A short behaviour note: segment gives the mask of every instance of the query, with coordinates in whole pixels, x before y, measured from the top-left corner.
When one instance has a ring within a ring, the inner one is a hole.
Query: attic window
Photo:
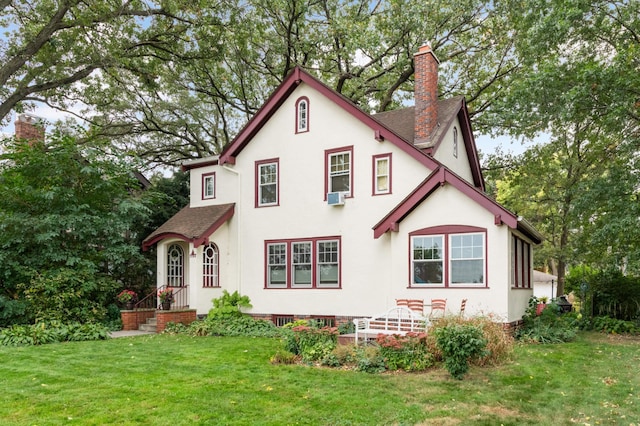
[[[453,130],[453,155],[456,159],[458,156],[458,132],[457,127],[454,127]]]
[[[309,131],[309,100],[305,97],[300,97],[296,102],[296,133],[301,133]]]

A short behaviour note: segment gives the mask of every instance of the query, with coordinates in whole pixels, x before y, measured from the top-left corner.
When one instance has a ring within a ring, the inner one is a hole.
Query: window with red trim
[[[328,192],[341,192],[346,194],[346,196],[353,196],[353,146],[348,147],[333,149],[325,151],[325,199]]]
[[[279,204],[279,159],[269,159],[269,160],[256,161],[256,207],[275,206]]]
[[[512,286],[516,288],[532,288],[531,281],[531,247],[529,243],[514,235],[512,235],[511,258],[511,278]]]
[[[203,265],[203,287],[220,287],[219,278],[219,252],[217,246],[214,244],[208,244],[203,249],[203,255],[202,259]]]
[[[215,198],[215,172],[202,175],[202,199],[208,199]]]
[[[309,131],[309,100],[305,97],[300,97],[296,102],[296,133],[301,133]]]
[[[391,193],[391,153],[387,154],[379,155],[373,155],[373,195],[387,194]]]
[[[486,229],[459,225],[452,225],[427,228],[410,233],[410,254],[411,258],[410,287],[449,287],[486,286]]]
[[[179,244],[172,244],[168,247],[167,254],[167,287],[179,287],[183,286],[184,280],[184,250]]]
[[[340,237],[320,237],[315,238],[288,240],[274,240],[265,242],[266,288],[340,288]]]

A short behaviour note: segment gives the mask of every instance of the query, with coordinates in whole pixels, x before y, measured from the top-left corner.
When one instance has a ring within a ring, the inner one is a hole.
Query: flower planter
[[[162,310],[170,310],[171,306],[171,301],[162,301],[161,304]]]
[[[547,304],[545,303],[538,303],[536,306],[536,315],[540,315],[545,308],[546,308]]]

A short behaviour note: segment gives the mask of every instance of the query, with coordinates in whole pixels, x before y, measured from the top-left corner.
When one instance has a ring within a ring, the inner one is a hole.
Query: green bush
[[[445,367],[454,378],[461,380],[469,369],[469,359],[484,356],[487,343],[487,339],[483,336],[482,328],[469,324],[452,324],[447,326],[434,330],[438,347],[442,351],[444,359]]]
[[[380,335],[376,341],[380,348],[380,353],[384,360],[387,369],[392,370],[402,369],[406,371],[421,371],[433,366],[433,356],[429,351],[426,333],[416,333],[410,332],[403,336],[397,335]]]
[[[295,351],[294,354],[300,355],[304,362],[309,362],[321,360],[334,350],[337,344],[337,329],[334,327],[326,327],[318,328],[306,326],[297,326],[292,329],[295,346],[291,343],[287,344],[287,349],[293,347]]]
[[[533,297],[529,300],[529,305],[523,317],[523,324],[516,332],[516,338],[522,341],[540,343],[560,343],[570,341],[576,337],[577,327],[574,314],[562,314],[559,306],[555,303],[548,304],[541,314],[537,315],[536,311],[537,299]]]
[[[203,320],[192,322],[184,331],[188,334],[196,336],[243,336],[266,337],[282,337],[282,330],[278,328],[270,321],[256,319],[244,314],[237,316],[234,314],[229,316],[209,316]],[[182,328],[176,327],[172,327],[168,332],[177,333],[183,332]]]
[[[581,267],[577,267],[571,270],[567,278],[566,289],[572,291],[581,298],[581,302],[585,302],[585,306],[589,306],[589,311],[581,313],[586,316],[609,317],[627,321],[634,321],[640,318],[640,277],[628,276],[623,274],[620,270],[615,268],[599,271]]]
[[[358,347],[356,354],[356,370],[369,373],[379,373],[386,370],[384,359],[380,352],[380,347],[376,345],[369,345],[362,347]]]
[[[80,324],[82,323],[64,323],[57,321],[52,321],[48,322],[42,322],[32,325],[15,325],[4,329],[0,329],[0,345],[7,346],[16,346],[39,345],[58,342],[71,341],[103,340],[109,338],[109,331],[107,327],[102,324],[92,323]]]
[[[238,317],[243,315],[240,309],[244,307],[252,307],[248,296],[242,296],[236,291],[231,295],[227,290],[223,290],[222,296],[212,300],[214,307],[209,311],[208,316],[210,318],[225,317]]]
[[[32,273],[29,284],[19,285],[20,289],[24,292],[25,298],[33,311],[37,322],[49,321],[74,322],[103,322],[106,317],[108,303],[106,297],[116,285],[112,279],[97,273],[92,269],[79,266],[75,268],[65,267]]]
[[[580,324],[583,329],[593,330],[613,334],[640,334],[640,326],[637,322],[621,320],[609,317],[595,317],[590,319],[584,319]]]

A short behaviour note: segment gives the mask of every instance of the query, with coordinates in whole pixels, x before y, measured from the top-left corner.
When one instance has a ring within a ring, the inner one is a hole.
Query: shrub
[[[264,320],[255,319],[247,315],[241,314],[239,317],[234,315],[228,316],[209,316],[201,321],[194,321],[187,329],[187,333],[192,335],[203,336],[207,335],[214,336],[243,336],[266,337],[282,337],[282,332],[272,322]]]
[[[64,323],[57,321],[50,321],[48,322],[41,322],[31,325],[16,325],[0,330],[0,345],[7,346],[16,346],[39,345],[58,342],[71,341],[102,340],[108,338],[109,334],[108,328],[101,324],[93,323]]]
[[[227,290],[223,290],[222,296],[212,300],[214,307],[209,311],[208,315],[210,318],[221,317],[237,317],[243,315],[239,308],[248,307],[252,307],[248,296],[242,296],[235,290],[233,294],[229,294]]]
[[[580,296],[581,302],[585,302],[584,306],[589,307],[589,311],[581,313],[587,316],[606,316],[628,321],[632,321],[640,318],[640,277],[636,277],[624,275],[619,269],[613,268],[600,271],[594,270],[580,266],[572,269],[567,277],[566,287],[568,291],[573,291]]]
[[[297,362],[299,358],[298,356],[292,353],[285,350],[279,350],[271,357],[270,362],[273,364],[293,364]]]
[[[451,324],[434,330],[438,346],[442,353],[444,358],[445,367],[454,378],[461,380],[469,369],[469,359],[484,356],[486,350],[487,340],[483,335],[481,328],[472,324]]]
[[[343,322],[338,325],[338,331],[340,335],[346,334],[350,334],[355,332],[355,324],[351,321],[345,321],[347,322]]]
[[[337,329],[334,327],[329,327],[317,328],[305,326],[297,326],[292,329],[297,349],[297,353],[301,356],[303,361],[308,362],[321,360],[331,352],[337,346]]]
[[[356,370],[369,373],[380,373],[386,370],[384,359],[380,352],[380,347],[376,345],[369,345],[362,347],[358,347],[356,354],[357,359],[356,362]]]
[[[408,371],[419,371],[424,370],[433,365],[433,358],[429,351],[427,343],[427,333],[420,333],[411,332],[404,335],[379,335],[376,341],[380,347],[380,353],[384,360],[386,367],[390,370],[402,369]]]
[[[580,325],[584,329],[588,329],[613,334],[640,334],[640,326],[636,323],[632,321],[626,321],[608,317],[595,317],[589,320],[583,320]]]
[[[457,316],[447,316],[433,323],[427,338],[427,346],[435,361],[443,361],[443,355],[436,341],[436,330],[452,325],[459,324],[459,325],[470,324],[480,328],[484,337],[487,341],[486,352],[480,357],[474,358],[470,360],[473,365],[483,366],[488,365],[498,365],[510,359],[513,354],[514,342],[513,336],[503,328],[502,323],[494,320],[491,316],[481,317],[464,318]]]
[[[557,304],[553,303],[549,304],[538,316],[536,313],[536,306],[537,300],[533,297],[529,300],[529,305],[523,317],[523,324],[516,332],[516,338],[523,341],[541,343],[561,343],[575,339],[577,327],[574,319],[576,318],[570,314],[561,314],[561,310]]]
[[[321,363],[326,366],[333,367],[338,367],[355,363],[357,359],[356,352],[356,347],[353,345],[337,345],[331,352],[322,359]]]

